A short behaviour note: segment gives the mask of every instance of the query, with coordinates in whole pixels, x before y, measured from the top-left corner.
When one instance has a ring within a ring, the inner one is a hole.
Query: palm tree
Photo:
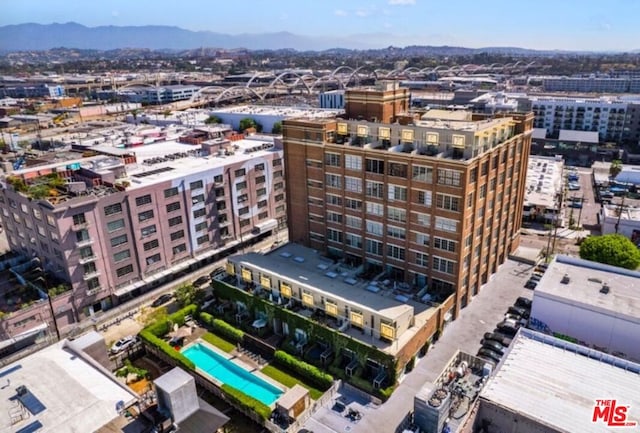
[[[622,161],[620,160],[613,160],[609,170],[610,176],[612,178],[616,178],[618,174],[622,171]]]

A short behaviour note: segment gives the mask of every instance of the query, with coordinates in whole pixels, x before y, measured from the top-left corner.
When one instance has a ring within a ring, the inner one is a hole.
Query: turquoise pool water
[[[183,355],[193,362],[199,368],[214,377],[221,382],[235,388],[267,405],[271,404],[284,393],[281,390],[244,369],[233,362],[228,360],[202,344],[197,343],[182,351]]]

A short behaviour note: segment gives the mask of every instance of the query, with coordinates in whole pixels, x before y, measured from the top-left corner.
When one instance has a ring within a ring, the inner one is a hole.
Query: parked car
[[[580,201],[573,201],[568,204],[568,207],[573,208],[580,209],[583,207],[583,203]]]
[[[226,272],[224,267],[218,267],[215,269],[209,274],[212,279]]]
[[[506,319],[499,323],[498,322],[497,328],[500,332],[505,334],[510,337],[514,337],[516,334],[520,326],[520,325],[517,321]]]
[[[490,359],[496,363],[499,363],[501,359],[501,356],[495,352],[489,349],[485,348],[481,348],[478,352],[477,354],[480,356],[485,357]]]
[[[489,340],[482,342],[482,347],[491,350],[500,355],[504,355],[504,346],[497,342]]]
[[[537,273],[533,273],[530,277],[531,282],[532,281],[539,282],[541,280],[542,276],[542,275]]]
[[[521,308],[530,310],[532,305],[532,301],[530,299],[523,297],[518,297],[516,300],[514,305]]]
[[[480,359],[491,365],[492,369],[496,369],[495,368],[497,364],[496,361],[491,358],[481,355],[479,355],[479,354],[475,356]]]
[[[533,290],[535,289],[537,285],[537,281],[530,279],[525,283],[524,287],[528,289]]]
[[[154,300],[151,304],[152,307],[158,307],[168,302],[173,298],[173,294],[169,293],[165,293],[160,296]]]
[[[569,183],[568,186],[568,190],[571,191],[577,191],[581,188],[579,184],[575,183]]]
[[[210,277],[208,276],[202,276],[193,281],[193,285],[197,287],[201,286],[204,284],[205,284],[210,281]]]
[[[120,353],[135,344],[138,339],[134,336],[130,335],[125,337],[124,337],[117,341],[112,345],[109,352],[113,355]]]
[[[485,332],[482,342],[489,341],[495,341],[506,347],[507,346],[509,346],[512,340],[504,335],[499,333],[491,332],[487,332],[486,334]]]
[[[510,306],[507,311],[509,315],[510,314],[515,315],[521,318],[528,319],[529,317],[529,311],[526,309],[514,306]]]

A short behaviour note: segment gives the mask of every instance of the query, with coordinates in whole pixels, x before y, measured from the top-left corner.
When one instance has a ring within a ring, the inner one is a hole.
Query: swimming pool
[[[227,359],[200,343],[196,343],[182,351],[183,355],[193,362],[196,366],[221,382],[241,391],[269,406],[282,395],[283,391],[249,372],[233,362]]]

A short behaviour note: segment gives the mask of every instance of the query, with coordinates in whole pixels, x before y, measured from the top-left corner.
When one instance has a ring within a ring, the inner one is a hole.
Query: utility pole
[[[582,212],[585,200],[585,198],[584,193],[581,198],[581,207],[580,207],[578,219],[577,223],[577,227],[580,228],[580,224]]]
[[[551,255],[553,255],[555,251],[557,238],[557,234],[559,222],[559,218],[562,212],[563,203],[564,199],[564,189],[562,189],[560,193],[560,199],[558,208],[558,212],[554,220],[553,245],[552,243]]]
[[[625,195],[623,195],[621,202],[617,210],[618,215],[617,217],[617,221],[615,225],[615,234],[618,234],[619,232],[619,226],[621,219],[622,212],[624,208],[624,202],[626,197],[626,193]]]

